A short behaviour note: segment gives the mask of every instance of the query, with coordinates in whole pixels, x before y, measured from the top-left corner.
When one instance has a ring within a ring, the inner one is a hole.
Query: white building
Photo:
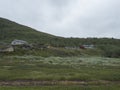
[[[18,39],[14,40],[11,42],[11,45],[14,45],[12,46],[17,45],[28,45],[28,42],[21,40],[16,40]]]

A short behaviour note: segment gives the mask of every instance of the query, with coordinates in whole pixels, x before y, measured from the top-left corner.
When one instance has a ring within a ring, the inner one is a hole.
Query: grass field
[[[114,58],[94,57],[49,57],[33,56],[29,56],[25,55],[27,56],[2,56],[0,59],[0,84],[2,80],[3,81],[18,81],[22,80],[31,81],[48,81],[47,83],[43,83],[45,84],[41,87],[38,86],[40,85],[33,87],[26,87],[20,86],[8,87],[9,85],[5,87],[4,88],[1,84],[0,90],[20,90],[22,87],[22,90],[119,90],[120,88],[120,58]],[[53,84],[53,81],[55,81],[57,82]],[[54,85],[52,86],[46,86],[48,85]],[[81,82],[85,82],[83,83],[81,85]],[[66,82],[61,82],[64,81]],[[58,85],[60,86],[55,86]],[[78,86],[73,86],[76,85]]]
[[[105,86],[101,85],[99,86],[42,86],[36,87],[32,86],[26,87],[0,87],[0,90],[119,90],[120,88],[120,87],[116,85],[112,86]]]

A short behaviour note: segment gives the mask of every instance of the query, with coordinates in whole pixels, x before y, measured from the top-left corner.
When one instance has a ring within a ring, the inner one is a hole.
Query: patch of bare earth
[[[107,81],[103,80],[97,81],[46,81],[32,80],[14,80],[10,81],[0,81],[0,86],[40,86],[55,85],[103,85],[116,84],[120,85],[120,81]]]

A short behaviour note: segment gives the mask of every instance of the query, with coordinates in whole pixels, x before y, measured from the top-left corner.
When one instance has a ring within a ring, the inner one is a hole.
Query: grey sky
[[[120,38],[120,0],[0,0],[0,17],[3,17],[25,25],[29,26],[38,30],[44,32],[50,33],[54,35],[68,37],[109,37]]]

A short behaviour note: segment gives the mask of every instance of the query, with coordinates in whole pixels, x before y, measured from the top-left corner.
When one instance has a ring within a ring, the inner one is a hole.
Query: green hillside
[[[118,45],[119,47],[120,43],[120,39],[108,38],[67,38],[59,37],[45,33],[41,32],[26,26],[18,24],[18,23],[2,18],[0,18],[0,42],[11,42],[12,40],[17,39],[25,40],[32,43],[35,42],[46,44],[46,43],[51,44],[55,46],[79,46],[85,44],[89,44],[104,45],[104,44],[106,45],[110,44],[108,45]]]
[[[28,42],[33,44],[37,44],[37,46],[41,44],[46,45],[46,44],[54,47],[61,48],[66,48],[64,47],[73,48],[77,48],[81,46],[79,45],[94,45],[95,47],[95,49],[93,50],[86,50],[78,51],[83,53],[84,53],[84,52],[88,54],[93,55],[95,54],[95,56],[97,51],[97,54],[109,57],[120,57],[120,39],[108,38],[71,38],[73,37],[69,38],[59,37],[45,33],[41,32],[26,26],[18,24],[18,23],[2,18],[0,18],[0,43],[2,42],[6,43],[10,43],[12,40],[17,39],[24,40]],[[56,50],[52,50],[54,51],[54,54],[59,53],[56,55],[64,54],[63,51],[68,54],[65,55],[68,55],[69,51],[63,50],[65,49],[60,50],[62,49],[57,49],[57,53]],[[73,50],[69,50],[71,51],[70,52],[72,51],[70,54],[71,56],[71,54],[75,54],[76,55],[76,53],[73,53],[73,52]],[[53,52],[51,53],[51,50],[49,50],[50,52],[49,54],[52,54]],[[48,52],[47,50],[45,53]],[[77,54],[78,55],[78,52]]]
[[[47,41],[48,38],[51,39],[55,38],[55,36],[41,32],[39,32],[29,27],[22,25],[19,24],[12,21],[6,19],[0,18],[0,41],[5,42],[9,42],[15,39],[20,39],[25,40],[31,42],[42,42],[42,43]]]

